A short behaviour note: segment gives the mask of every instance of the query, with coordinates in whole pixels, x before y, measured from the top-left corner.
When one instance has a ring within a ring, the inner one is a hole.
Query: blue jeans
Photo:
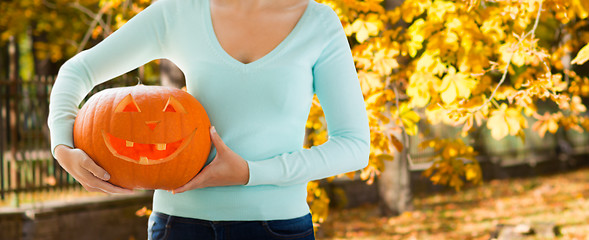
[[[177,240],[181,239],[226,240],[236,240],[240,239],[247,240],[266,240],[284,239],[295,240],[315,240],[312,219],[310,214],[297,218],[285,220],[259,221],[210,221],[173,216],[157,212],[153,212],[149,218],[148,227],[148,240]]]

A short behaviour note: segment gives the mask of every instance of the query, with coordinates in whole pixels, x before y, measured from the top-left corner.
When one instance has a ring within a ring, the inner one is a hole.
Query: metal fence
[[[4,200],[8,194],[41,191],[48,191],[64,189],[79,188],[80,186],[66,171],[62,169],[50,153],[49,131],[47,125],[47,121],[49,101],[49,94],[55,78],[54,76],[38,76],[28,81],[18,80],[11,80],[0,79],[0,200]],[[126,75],[98,86],[94,88],[92,93],[108,87],[136,85],[137,80]]]
[[[420,133],[416,136],[410,136],[409,143],[410,169],[414,171],[421,171],[430,167],[432,163],[432,159],[438,159],[439,155],[430,148],[422,148],[418,147],[419,143],[435,138],[444,139],[460,138],[468,145],[472,146],[478,154],[477,159],[480,162],[490,162],[499,166],[504,167],[523,165],[529,165],[533,166],[541,162],[556,160],[585,159],[589,154],[589,132],[580,132],[571,129],[567,130],[561,128],[555,133],[548,132],[542,137],[530,127],[523,130],[525,134],[525,142],[516,136],[507,136],[500,140],[496,140],[492,137],[489,129],[485,126],[479,127],[475,132],[471,132],[468,136],[461,136],[461,126],[454,127],[446,125],[430,125],[424,121],[420,121],[419,126]],[[550,109],[543,104],[539,104],[540,111],[557,111],[554,109]],[[537,120],[531,117],[526,117],[529,126],[532,126]]]

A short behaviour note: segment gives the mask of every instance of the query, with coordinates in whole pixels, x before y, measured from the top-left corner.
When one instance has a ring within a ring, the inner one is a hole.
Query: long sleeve
[[[132,70],[154,59],[163,58],[162,54],[167,30],[171,23],[171,13],[168,9],[174,9],[165,6],[172,3],[168,0],[161,0],[149,6],[123,26],[91,49],[81,52],[66,62],[60,69],[54,85],[51,91],[48,122],[51,135],[51,148],[52,154],[56,146],[61,144],[73,147],[73,126],[79,104],[94,86]]]
[[[313,86],[316,94],[324,111],[328,130],[328,141],[322,145],[294,152],[282,154],[269,159],[249,162],[250,174],[249,186],[258,185],[290,185],[302,183],[360,169],[367,165],[370,148],[370,136],[366,110],[351,52],[347,39],[336,15],[332,12],[332,22],[338,23],[337,27],[330,26],[325,29],[332,38],[325,42],[325,46],[313,68]]]

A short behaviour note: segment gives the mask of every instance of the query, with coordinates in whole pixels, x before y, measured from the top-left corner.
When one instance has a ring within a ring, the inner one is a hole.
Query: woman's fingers
[[[173,190],[172,193],[179,193],[194,189],[201,188],[221,186],[240,185],[246,184],[249,180],[249,168],[247,162],[240,156],[234,152],[224,143],[214,127],[210,127],[210,131],[211,139],[214,145],[217,150],[217,154],[210,164],[209,164],[190,181],[183,186]]]
[[[122,188],[107,182],[110,178],[110,176],[103,168],[98,165],[81,149],[73,149],[68,147],[60,146],[60,149],[56,148],[56,155],[59,163],[67,171],[87,190],[93,192],[118,193],[133,193],[133,190]]]
[[[96,177],[104,181],[108,181],[110,179],[110,175],[102,168],[95,163],[86,153],[80,150],[81,160],[81,166],[91,173]]]
[[[91,192],[100,192],[107,193],[101,190],[102,189],[95,188],[85,184],[81,184],[84,188],[86,191]]]
[[[134,191],[129,189],[122,188],[111,184],[110,183],[102,182],[104,184],[100,184],[103,186],[97,187],[101,190],[108,193],[113,194],[127,194],[134,193]]]
[[[212,164],[214,169],[214,164],[213,164],[217,158],[215,158],[210,164],[203,168],[203,170],[187,183],[184,185],[176,189],[172,190],[173,194],[177,193],[181,193],[189,190],[206,187],[206,186],[202,185],[205,184],[204,181],[209,178],[209,171],[211,167]]]
[[[76,149],[80,151],[81,161],[80,165],[89,173],[84,177],[87,179],[89,187],[96,189],[98,189],[103,192],[112,193],[132,193],[133,191],[129,189],[120,188],[107,182],[110,178],[110,176],[103,168],[98,165],[84,152],[78,149]]]
[[[198,175],[190,181],[184,185],[176,189],[173,189],[172,192],[173,194],[185,192],[185,191],[198,188],[199,179]]]
[[[78,178],[75,178],[89,191],[96,191],[108,193],[123,194],[129,193],[133,193],[133,190],[123,188],[116,186],[97,177],[91,172],[82,170],[79,174]]]
[[[198,175],[195,177],[190,181],[184,185],[176,189],[173,189],[172,192],[173,194],[185,192],[185,191],[198,188],[197,185],[199,181],[199,175]]]
[[[133,191],[129,189],[127,189],[121,188],[105,182],[104,182],[100,180],[96,182],[92,182],[88,184],[82,184],[82,185],[87,191],[92,192],[101,192],[109,194],[124,194],[133,193]]]

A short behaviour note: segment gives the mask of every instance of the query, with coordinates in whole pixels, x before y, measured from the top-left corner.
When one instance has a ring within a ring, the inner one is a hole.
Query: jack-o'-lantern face
[[[130,162],[146,165],[163,163],[169,161],[177,156],[180,152],[186,148],[191,141],[196,131],[196,127],[185,136],[176,140],[165,142],[135,142],[142,140],[130,139],[125,139],[117,137],[110,133],[102,131],[102,136],[107,147],[114,156]],[[119,114],[142,113],[141,109],[129,93],[114,109],[115,114]],[[161,110],[165,115],[174,114],[188,114],[186,110],[178,100],[171,95],[166,102],[165,106]],[[144,122],[146,127],[153,132],[163,120],[149,120]],[[152,111],[158,109],[151,109]]]
[[[111,183],[130,188],[155,188],[172,189],[180,186],[189,181],[203,166],[210,150],[209,121],[204,109],[196,99],[186,92],[176,89],[164,87],[138,85],[134,87],[117,88],[106,90],[94,95],[84,106],[77,115],[74,131],[75,146],[86,152],[90,157],[111,174]]]

